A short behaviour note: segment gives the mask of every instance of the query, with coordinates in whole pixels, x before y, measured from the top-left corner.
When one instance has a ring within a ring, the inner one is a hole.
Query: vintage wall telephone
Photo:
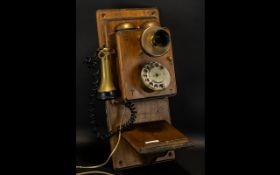
[[[104,135],[98,135],[104,139],[110,139],[110,144],[112,149],[115,147],[118,141],[117,133],[122,129],[122,135],[117,149],[112,157],[113,165],[114,169],[119,169],[150,164],[175,159],[175,154],[174,150],[178,148],[186,147],[190,140],[171,125],[168,96],[174,96],[177,92],[171,41],[170,29],[160,26],[159,11],[155,8],[143,8],[141,9],[120,9],[98,10],[96,14],[99,42],[100,49],[96,52],[96,57],[92,58],[86,61],[95,69],[94,95],[97,99],[106,100],[106,107],[107,123],[109,132]],[[120,120],[125,122],[120,127]],[[90,114],[94,117],[94,112]],[[96,68],[101,67],[100,71]]]

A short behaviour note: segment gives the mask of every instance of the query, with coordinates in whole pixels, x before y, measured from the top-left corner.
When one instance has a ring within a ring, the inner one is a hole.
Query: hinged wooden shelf
[[[189,142],[187,138],[180,132],[170,124],[166,121],[163,120],[159,121],[141,123],[134,125],[130,130],[123,133],[122,135],[125,140],[139,153],[142,154],[152,154],[164,152],[184,147],[186,147]]]

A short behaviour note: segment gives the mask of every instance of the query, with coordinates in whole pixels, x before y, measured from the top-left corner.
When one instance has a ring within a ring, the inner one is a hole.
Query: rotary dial
[[[164,66],[157,62],[150,62],[143,67],[141,71],[141,78],[144,85],[148,88],[155,91],[162,90],[163,90],[169,86],[171,78],[169,72]]]

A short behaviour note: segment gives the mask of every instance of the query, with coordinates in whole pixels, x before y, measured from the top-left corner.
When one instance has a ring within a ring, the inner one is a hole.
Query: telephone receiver
[[[101,79],[99,87],[97,91],[97,93],[96,98],[100,100],[109,100],[114,99],[118,97],[119,93],[114,84],[113,79],[111,68],[111,62],[113,51],[107,48],[103,48],[103,49],[99,51],[97,56],[101,61],[100,60],[101,74]]]

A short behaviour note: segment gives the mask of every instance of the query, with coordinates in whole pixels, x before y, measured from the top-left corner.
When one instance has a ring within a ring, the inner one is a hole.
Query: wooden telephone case
[[[120,169],[151,164],[175,159],[175,154],[174,149],[186,147],[190,140],[171,125],[168,96],[174,96],[177,92],[171,41],[169,43],[169,47],[164,54],[157,56],[149,54],[143,48],[142,41],[144,30],[155,24],[170,35],[170,31],[166,28],[160,27],[159,12],[156,8],[144,8],[142,9],[121,9],[99,10],[96,13],[99,42],[99,47],[107,47],[115,50],[116,54],[112,59],[112,72],[115,84],[120,92],[120,97],[116,99],[106,101],[106,110],[108,130],[113,130],[119,127],[121,116],[123,116],[123,121],[129,120],[130,115],[129,111],[118,101],[125,99],[133,101],[137,110],[137,118],[133,127],[129,130],[122,133],[122,137],[118,148],[112,158],[114,169]],[[170,78],[169,86],[159,91],[155,91],[145,88],[140,79],[141,72],[144,66],[152,62],[160,63],[169,72]],[[110,139],[110,144],[112,149],[114,148],[118,139],[116,135]]]

